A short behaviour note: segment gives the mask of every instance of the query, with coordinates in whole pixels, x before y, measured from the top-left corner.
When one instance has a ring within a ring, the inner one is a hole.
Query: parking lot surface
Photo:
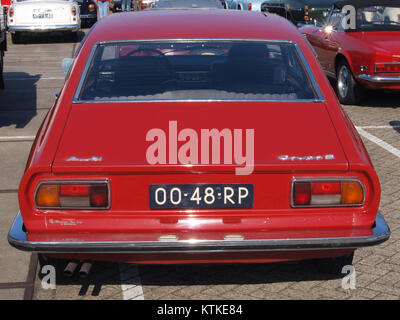
[[[361,134],[381,181],[382,193],[380,208],[392,231],[391,238],[379,246],[356,250],[354,262],[356,280],[355,289],[343,289],[342,278],[320,273],[310,262],[258,264],[188,265],[165,266],[153,265],[143,265],[139,266],[113,263],[95,263],[88,278],[82,279],[76,275],[68,279],[61,275],[65,262],[61,261],[57,276],[55,289],[44,289],[40,280],[36,255],[19,251],[11,247],[6,240],[9,228],[18,211],[17,190],[34,136],[65,79],[60,66],[62,58],[71,57],[78,44],[55,32],[51,37],[37,36],[26,39],[21,44],[12,45],[10,40],[4,63],[4,74],[6,89],[0,92],[0,240],[0,299],[178,299],[346,299],[400,299],[400,139],[400,94],[369,92],[362,105],[343,107]]]

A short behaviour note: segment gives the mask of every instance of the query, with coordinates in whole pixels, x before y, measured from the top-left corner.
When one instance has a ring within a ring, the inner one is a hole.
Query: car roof
[[[110,15],[97,22],[91,30],[87,40],[92,44],[97,42],[142,39],[197,39],[217,38],[224,39],[266,39],[300,41],[302,36],[293,24],[285,19],[274,14],[266,14],[259,12],[232,10],[198,9],[167,9],[163,10],[147,10],[135,12],[122,13]]]

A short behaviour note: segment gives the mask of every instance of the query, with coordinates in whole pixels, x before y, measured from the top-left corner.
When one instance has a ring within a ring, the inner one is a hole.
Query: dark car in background
[[[225,0],[226,6],[229,9],[256,11],[260,11],[274,13],[284,17],[294,23],[313,23],[315,19],[321,20],[325,11],[330,8],[335,1],[333,0]]]
[[[0,89],[4,89],[3,74],[3,58],[4,54],[7,49],[6,34],[6,23],[7,19],[6,11],[6,7],[0,6]]]
[[[91,27],[97,20],[97,6],[94,0],[77,0],[78,3],[80,8],[81,26],[82,27]]]

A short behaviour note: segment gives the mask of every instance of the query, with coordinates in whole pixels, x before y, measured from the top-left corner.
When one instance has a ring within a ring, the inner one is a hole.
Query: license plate
[[[44,10],[33,10],[33,15],[31,16],[35,19],[52,19],[53,17],[53,15],[52,10],[48,9]]]
[[[166,209],[179,208],[186,209],[209,208],[252,208],[254,200],[254,186],[251,184],[161,184],[157,185],[149,185],[150,209]]]

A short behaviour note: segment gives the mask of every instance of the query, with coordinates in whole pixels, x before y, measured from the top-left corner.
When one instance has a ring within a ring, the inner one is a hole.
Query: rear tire
[[[320,272],[329,274],[340,275],[342,274],[343,267],[347,265],[352,265],[353,262],[354,252],[353,253],[349,255],[331,258],[318,259],[314,260],[314,262],[317,268]]]
[[[358,103],[361,98],[363,94],[363,90],[357,82],[353,75],[350,67],[346,61],[343,60],[339,62],[336,72],[336,90],[339,100],[342,104],[349,105],[354,105]]]

